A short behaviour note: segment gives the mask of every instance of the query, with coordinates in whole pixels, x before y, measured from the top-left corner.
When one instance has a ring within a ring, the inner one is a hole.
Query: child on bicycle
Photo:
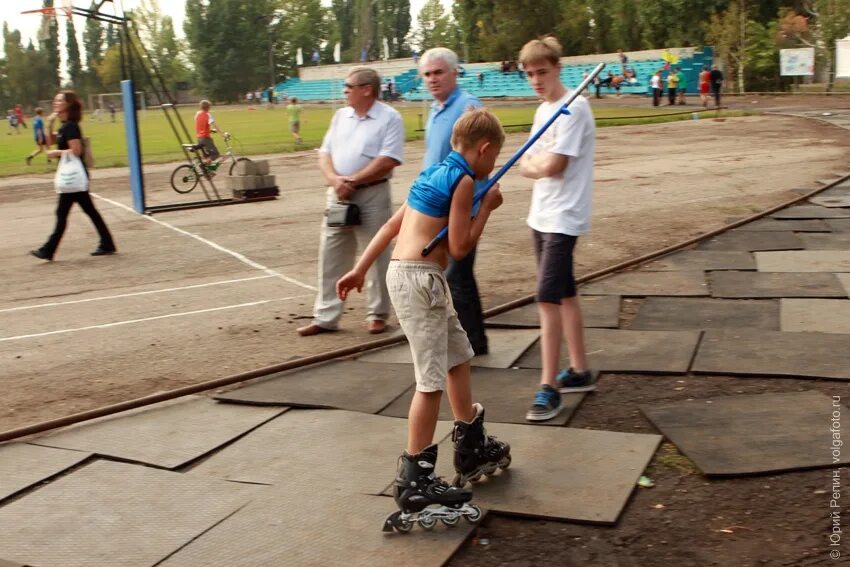
[[[205,164],[208,166],[216,165],[213,169],[217,169],[221,155],[211,137],[211,132],[218,132],[218,126],[213,115],[209,112],[211,105],[210,101],[206,100],[202,100],[199,105],[200,109],[195,116],[195,124],[197,140],[197,144],[201,147],[205,157]],[[229,133],[224,132],[223,136],[226,140],[230,137]]]

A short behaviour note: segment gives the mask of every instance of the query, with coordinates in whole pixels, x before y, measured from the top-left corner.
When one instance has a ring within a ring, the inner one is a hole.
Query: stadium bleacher
[[[501,73],[498,63],[462,65],[462,74],[458,82],[463,89],[480,98],[513,97],[535,97],[534,93],[523,75],[516,71]],[[276,85],[275,92],[278,98],[295,96],[304,101],[326,101],[341,100],[344,78],[326,79],[304,80],[297,77]],[[627,65],[635,70],[636,82],[622,82],[620,90],[621,94],[649,95],[649,78],[655,72],[668,64],[661,58],[631,59]],[[713,56],[713,48],[706,47],[701,50],[691,50],[688,57],[683,57],[673,65],[684,72],[686,79],[685,87],[688,94],[697,94],[698,75],[704,64],[710,67]],[[403,100],[416,101],[431,100],[431,95],[423,86],[415,67],[410,67],[401,72],[384,75],[384,80],[390,76]],[[561,78],[565,85],[575,87],[582,81],[583,75],[596,67],[596,61],[562,65]],[[616,75],[622,73],[622,68],[615,53],[607,56],[595,56],[595,60],[612,60],[603,71],[603,78],[610,71]],[[613,87],[602,87],[601,94],[610,94],[615,92]],[[484,80],[479,82],[478,74],[483,72]],[[668,73],[664,69],[663,78]]]

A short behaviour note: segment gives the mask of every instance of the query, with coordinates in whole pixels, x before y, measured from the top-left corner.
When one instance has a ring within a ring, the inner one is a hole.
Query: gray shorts
[[[201,146],[205,155],[213,160],[218,158],[221,155],[211,138],[199,138],[197,143]]]
[[[537,302],[560,304],[562,299],[575,297],[577,293],[573,268],[573,251],[578,237],[559,233],[544,233],[533,230],[534,248],[537,261]]]
[[[386,278],[390,297],[401,327],[409,342],[414,365],[417,391],[426,392],[442,391],[446,389],[448,370],[472,359],[474,354],[466,334],[461,326],[452,303],[450,291],[441,267],[433,262],[421,261],[404,261],[392,260],[388,269]]]
[[[300,131],[300,122],[296,121],[297,122],[291,122],[290,125],[290,132],[293,133],[298,134]]]

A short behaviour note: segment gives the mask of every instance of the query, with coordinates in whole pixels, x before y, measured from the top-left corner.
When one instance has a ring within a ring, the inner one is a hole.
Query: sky
[[[19,30],[22,35],[22,42],[25,47],[31,38],[37,45],[37,34],[41,19],[40,14],[20,14],[23,11],[41,8],[43,4],[42,0],[0,0],[0,20],[9,24],[9,28]],[[174,27],[178,37],[183,37],[184,0],[158,0],[163,15],[171,16],[174,22]],[[114,6],[119,14],[122,7],[127,10],[135,8],[141,4],[141,0],[114,0]],[[416,17],[426,0],[410,0],[411,5],[412,27],[416,25]],[[85,23],[82,17],[76,16],[74,22],[80,44],[82,46],[82,33]],[[64,46],[65,26],[65,18],[60,16],[60,40]],[[72,5],[85,8],[90,6],[91,0],[73,0]],[[452,0],[439,0],[448,11],[453,4]],[[112,13],[109,3],[103,5],[103,12]],[[54,0],[54,4],[58,6],[62,5],[63,0]],[[330,0],[322,0],[322,4],[330,6]]]

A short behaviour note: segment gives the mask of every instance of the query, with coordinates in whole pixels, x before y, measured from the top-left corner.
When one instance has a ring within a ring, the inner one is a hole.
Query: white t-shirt
[[[558,233],[576,236],[586,234],[590,228],[594,152],[595,148],[595,121],[589,103],[585,97],[579,96],[569,106],[570,115],[561,115],[555,122],[528,151],[529,156],[545,151],[570,157],[566,169],[558,175],[538,179],[534,182],[531,208],[526,222],[532,229],[546,233]],[[572,91],[568,90],[564,97],[553,103],[543,102],[536,111],[531,135],[535,134],[566,101]]]
[[[651,88],[656,89],[660,89],[661,87],[661,80],[660,76],[656,75],[652,75],[650,82]]]
[[[324,138],[319,151],[331,155],[335,171],[342,176],[352,175],[367,165],[374,157],[383,156],[391,158],[400,163],[403,163],[404,126],[402,117],[394,108],[381,102],[375,101],[364,117],[358,117],[351,106],[337,110],[332,119],[330,127]]]

